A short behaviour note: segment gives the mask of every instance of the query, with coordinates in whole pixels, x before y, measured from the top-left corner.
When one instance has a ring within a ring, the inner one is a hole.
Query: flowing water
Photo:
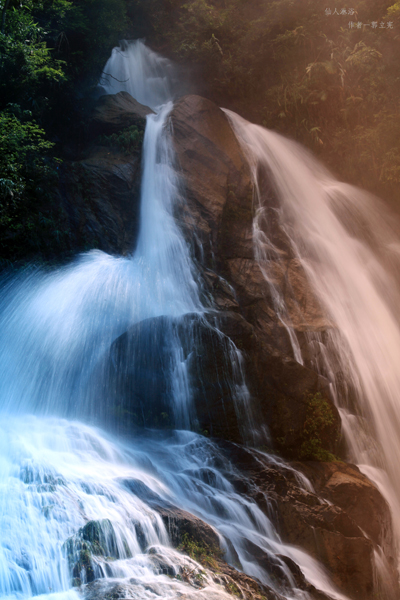
[[[399,273],[400,261],[399,224],[379,200],[352,186],[339,182],[302,147],[278,134],[247,122],[233,113],[226,111],[252,167],[256,190],[255,252],[267,281],[273,280],[271,267],[279,258],[279,253],[269,238],[266,228],[258,227],[268,206],[266,195],[261,192],[261,174],[267,175],[279,204],[274,209],[278,216],[281,229],[287,236],[294,256],[299,260],[315,293],[333,325],[324,332],[309,333],[307,352],[311,354],[311,365],[331,382],[332,393],[340,411],[349,460],[358,464],[363,472],[378,486],[391,507],[397,541],[400,546],[400,336],[399,313],[400,300]],[[294,339],[296,332],[285,309],[282,290],[274,288],[287,327]],[[303,363],[298,339],[294,343],[294,357]],[[307,323],[311,330],[313,323]]]
[[[129,258],[117,258],[95,250],[77,258],[72,264],[55,271],[34,269],[3,281],[0,300],[0,597],[15,600],[31,598],[69,600],[98,598],[119,592],[117,597],[143,599],[184,597],[189,599],[216,600],[231,597],[209,572],[172,548],[171,535],[160,515],[160,509],[174,510],[175,505],[200,517],[218,532],[221,547],[230,563],[239,563],[245,572],[278,589],[286,599],[306,599],[308,595],[296,589],[291,573],[277,554],[289,556],[301,566],[308,579],[340,600],[345,597],[334,591],[321,567],[303,552],[282,544],[271,522],[252,501],[237,493],[230,480],[236,469],[212,441],[186,430],[192,419],[191,395],[186,366],[181,355],[178,340],[171,335],[170,400],[175,425],[183,430],[166,433],[138,432],[127,441],[104,432],[104,383],[99,376],[99,368],[116,338],[136,324],[154,318],[178,319],[187,314],[204,315],[195,272],[188,249],[173,219],[173,203],[177,194],[173,155],[166,133],[172,102],[171,65],[138,42],[116,49],[105,69],[109,82],[101,81],[109,93],[124,89],[156,110],[148,117],[144,141],[140,232],[136,250]],[[250,540],[281,571],[281,585],[248,552],[245,540]]]

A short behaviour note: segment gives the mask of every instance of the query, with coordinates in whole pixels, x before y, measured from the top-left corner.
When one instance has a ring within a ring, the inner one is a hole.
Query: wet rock
[[[396,599],[399,591],[395,569],[391,566],[395,555],[390,538],[386,538],[389,525],[387,521],[390,516],[385,502],[375,487],[355,466],[342,463],[322,463],[318,462],[294,463],[295,467],[304,472],[315,486],[315,493],[305,488],[296,471],[258,452],[232,445],[225,445],[226,450],[234,459],[247,483],[247,492],[264,512],[278,524],[278,529],[283,541],[302,548],[326,567],[332,580],[342,592],[355,599],[372,600],[379,589],[376,585],[375,555],[379,554],[386,567],[385,584],[390,591],[386,597]],[[370,515],[373,525],[374,540],[360,525],[361,521],[364,525],[366,515]],[[371,511],[377,509],[383,512],[381,521],[379,512],[375,517]],[[336,496],[332,491],[340,481],[340,489]],[[299,575],[292,564],[291,569],[297,579]]]
[[[179,355],[180,365],[185,365],[190,391],[187,409],[191,415],[191,428],[219,437],[241,440],[241,406],[237,399],[235,386],[241,383],[241,370],[235,371],[235,360],[234,347],[228,338],[216,329],[213,323],[196,314],[189,314],[179,318],[159,317],[143,321],[135,325],[116,340],[111,349],[109,364],[109,378],[111,403],[120,402],[124,416],[130,414],[135,425],[160,428],[179,426],[173,404],[171,404],[174,366]],[[150,407],[148,397],[153,399]]]
[[[136,479],[128,479],[123,481],[124,485],[134,494],[142,500],[160,515],[166,527],[171,541],[174,546],[179,546],[185,536],[189,536],[191,540],[201,545],[205,545],[210,548],[217,550],[219,547],[219,538],[214,529],[200,519],[184,510],[179,508],[157,495],[141,481]]]
[[[297,494],[292,493],[285,497],[281,498],[276,502],[281,534],[284,540],[290,543],[301,547],[328,568],[334,583],[342,590],[357,598],[367,598],[372,596],[374,584],[373,547],[372,542],[364,536],[362,532],[348,515],[338,507],[330,505],[319,505],[311,506],[304,501],[308,500]]]
[[[104,95],[99,98],[93,110],[91,125],[91,129],[94,136],[103,134],[108,135],[118,132],[132,125],[136,125],[143,129],[145,119],[148,114],[154,114],[154,110],[137,102],[128,92],[122,91],[114,95]]]
[[[74,239],[71,244],[81,249],[95,247],[109,253],[125,254],[133,250],[138,230],[139,216],[139,202],[141,169],[139,156],[135,154],[128,156],[106,147],[93,147],[88,157],[80,161],[69,163],[64,163],[60,180],[60,196]]]
[[[306,331],[324,332],[332,326],[312,292],[302,267],[294,256],[287,235],[280,229],[276,201],[269,182],[264,182],[263,194],[266,199],[266,208],[257,218],[260,226],[267,232],[275,254],[268,253],[268,264],[260,266],[256,259],[253,237],[255,210],[253,204],[253,186],[247,161],[232,131],[225,113],[210,101],[196,96],[186,96],[176,104],[171,114],[173,129],[173,140],[177,158],[177,171],[181,181],[184,199],[176,214],[186,238],[192,243],[196,238],[201,246],[201,252],[195,243],[194,252],[205,268],[214,270],[218,276],[223,277],[233,289],[243,315],[256,329],[257,333],[269,347],[269,352],[294,357],[284,320],[300,334]],[[279,317],[274,301],[274,286],[283,292],[287,312]],[[262,271],[263,267],[268,273],[268,282]]]
[[[204,305],[216,308],[221,311],[239,311],[240,307],[236,297],[235,289],[222,277],[218,275],[213,271],[205,268],[202,272],[203,282],[202,280],[203,301]]]
[[[173,128],[173,141],[177,158],[177,172],[181,181],[184,200],[178,208],[178,219],[188,240],[198,239],[202,247],[200,254],[204,254],[209,265],[212,266],[212,254],[218,262],[223,256],[252,255],[252,187],[249,168],[224,112],[213,103],[198,96],[186,96],[176,103],[170,117]]]
[[[73,585],[78,586],[82,583],[86,583],[91,582],[100,577],[104,576],[103,571],[98,560],[94,560],[94,557],[106,557],[120,558],[115,532],[112,523],[107,519],[99,521],[90,521],[83,527],[79,529],[77,533],[65,542],[64,547],[72,578]]]
[[[337,410],[329,396],[326,382],[313,371],[304,367],[295,361],[283,360],[278,357],[264,356],[260,355],[259,362],[255,366],[257,370],[257,406],[268,424],[274,446],[285,458],[301,458],[306,459],[314,457],[323,460],[327,460],[329,454],[335,455],[338,447],[340,432],[340,418]]]
[[[218,553],[219,547],[219,538],[216,532],[202,520],[181,509],[175,507],[159,506],[157,510],[163,520],[173,545],[177,548],[187,536],[196,543],[201,546],[205,546],[212,552]]]
[[[262,584],[258,581],[235,569],[222,561],[218,561],[216,570],[217,574],[215,581],[223,585],[226,591],[236,598],[240,597],[246,600],[284,600],[284,596],[267,586]],[[323,600],[330,600],[324,598]],[[317,597],[315,600],[319,600]]]
[[[172,403],[173,369],[178,351],[180,364],[185,365],[190,391],[188,410],[192,409],[191,424],[193,429],[223,439],[242,442],[251,435],[254,424],[248,417],[253,414],[258,428],[268,428],[273,446],[288,458],[309,458],[306,451],[312,456],[318,452],[332,453],[336,451],[339,436],[340,422],[338,414],[328,395],[326,381],[315,373],[296,362],[267,354],[258,339],[253,328],[240,314],[211,312],[202,316],[195,314],[179,318],[159,317],[143,321],[133,326],[112,345],[107,372],[110,389],[108,395],[112,404],[119,403],[124,419],[130,415],[134,425],[159,428],[175,427],[176,422]],[[244,374],[246,374],[251,396],[243,395]],[[153,400],[150,406],[147,400],[150,396]]]
[[[138,231],[141,170],[140,148],[134,151],[128,152],[119,147],[117,138],[111,145],[104,136],[121,133],[133,124],[144,133],[146,115],[153,113],[151,109],[140,104],[125,91],[114,95],[107,95],[100,97],[94,109],[90,126],[90,142],[82,151],[80,160],[64,162],[61,170],[59,190],[62,207],[67,216],[67,225],[71,232],[71,246],[81,249],[98,248],[111,254],[126,254],[133,251]]]
[[[393,543],[390,508],[378,489],[366,476],[362,474],[357,466],[341,462],[334,462],[330,463],[304,463],[299,466],[300,470],[307,475],[312,482],[317,494],[343,509],[351,517],[358,526],[374,543],[385,549],[385,553],[390,556],[390,563],[394,562],[395,552]]]
[[[300,590],[306,591],[313,600],[331,600],[331,598],[324,593],[317,589],[311,584],[307,581],[303,573],[298,565],[290,558],[286,556],[282,555],[276,555],[288,567],[295,582],[296,587]]]
[[[173,573],[170,566],[165,563],[161,555],[154,555],[154,565],[155,571],[161,570],[159,574],[167,574],[171,581],[160,581],[146,582],[140,579],[131,578],[120,581],[111,579],[97,580],[79,589],[85,600],[125,600],[129,598],[144,597],[143,594],[150,597],[181,597],[190,600],[219,600],[226,598],[226,594],[233,599],[238,597],[244,600],[285,600],[282,596],[248,576],[235,570],[222,561],[217,564],[215,570],[205,569],[198,570],[192,562],[188,562],[189,569],[183,569],[177,574]],[[214,587],[206,586],[202,582],[205,575],[218,585]],[[317,596],[314,600],[322,600]]]
[[[257,330],[238,313],[226,312],[218,315],[215,319],[215,326],[229,338],[242,353],[244,370],[248,386],[253,400],[251,405],[255,415],[255,423],[268,428],[273,447],[287,458],[308,458],[307,451],[312,452],[313,438],[318,437],[318,446],[323,458],[323,452],[335,454],[338,447],[340,428],[340,416],[330,397],[328,382],[313,371],[292,360],[269,354],[257,335]],[[318,435],[314,434],[318,425]]]
[[[267,231],[275,250],[274,258],[270,259],[267,266],[258,263],[253,245],[253,227],[255,214],[253,203],[253,186],[247,161],[232,131],[225,113],[209,101],[197,96],[186,96],[176,104],[171,114],[173,141],[177,157],[177,171],[181,181],[184,200],[177,210],[177,218],[188,241],[199,240],[201,251],[194,245],[194,252],[202,268],[202,274],[206,296],[212,305],[228,313],[219,317],[217,327],[232,340],[243,354],[243,366],[253,403],[257,408],[256,422],[268,426],[273,446],[287,458],[300,458],[307,441],[305,433],[306,425],[310,420],[310,399],[318,394],[331,416],[322,428],[319,445],[321,449],[334,454],[337,449],[340,423],[338,413],[329,396],[327,382],[313,371],[295,361],[292,341],[288,332],[288,326],[293,328],[299,344],[303,344],[305,332],[323,332],[332,326],[312,292],[302,267],[294,256],[286,235],[280,228],[275,198],[268,182],[264,181],[265,195],[269,204],[258,221]],[[282,292],[286,308],[285,314],[278,314],[275,295],[278,287]],[[210,424],[223,413],[210,411]],[[239,439],[236,430],[232,435],[222,434],[228,439]],[[224,407],[229,401],[229,397],[223,397]],[[205,428],[208,432],[212,425],[208,424]]]

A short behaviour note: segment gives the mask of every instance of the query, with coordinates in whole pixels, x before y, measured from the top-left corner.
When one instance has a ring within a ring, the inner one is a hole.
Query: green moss
[[[327,400],[319,392],[309,396],[307,400],[307,410],[302,437],[302,442],[299,455],[300,460],[314,460],[323,462],[339,460],[324,447],[324,437],[335,423],[335,416],[332,408]]]
[[[222,557],[223,553],[220,548],[212,547],[205,543],[201,544],[195,540],[188,534],[184,533],[182,537],[182,540],[177,549],[191,557],[194,560],[205,566],[215,569],[218,567],[217,560]]]
[[[226,590],[231,594],[238,597],[242,597],[241,591],[240,590],[237,585],[231,582],[226,584]]]

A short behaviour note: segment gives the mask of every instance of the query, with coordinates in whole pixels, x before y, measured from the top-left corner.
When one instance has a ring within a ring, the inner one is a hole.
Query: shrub
[[[332,408],[326,399],[319,392],[314,395],[310,395],[307,400],[307,410],[302,437],[303,441],[300,450],[299,456],[301,460],[333,461],[338,460],[335,456],[324,448],[324,436],[329,432],[331,427],[335,422],[335,416]]]

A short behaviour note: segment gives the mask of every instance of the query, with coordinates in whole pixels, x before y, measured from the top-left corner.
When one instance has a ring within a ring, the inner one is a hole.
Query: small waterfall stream
[[[355,463],[377,486],[391,507],[398,549],[400,546],[400,368],[400,327],[399,322],[400,290],[398,282],[400,268],[399,223],[379,200],[350,185],[339,182],[314,158],[298,144],[262,127],[251,124],[230,111],[226,111],[250,162],[256,187],[256,212],[261,216],[266,208],[265,196],[260,191],[259,178],[262,173],[267,175],[279,204],[276,210],[281,228],[289,239],[294,256],[299,260],[316,295],[333,325],[323,333],[311,332],[307,335],[307,352],[311,354],[311,366],[330,380],[332,393],[341,415],[343,433],[347,447],[348,460]],[[280,259],[265,229],[256,228],[255,251],[267,281],[271,276],[271,261]],[[299,344],[288,315],[285,325],[291,330],[295,357],[298,361]],[[284,305],[282,290],[273,289],[280,303]]]
[[[104,71],[113,75],[111,93],[116,80],[128,80],[133,96],[156,109],[148,118],[144,143],[141,224],[137,248],[131,257],[121,258],[94,251],[77,258],[72,264],[55,271],[34,269],[3,282],[0,300],[0,596],[9,600],[34,598],[57,600],[104,598],[118,585],[121,597],[142,600],[161,598],[200,600],[222,600],[233,596],[198,564],[172,548],[170,533],[160,515],[159,507],[179,507],[203,519],[216,531],[228,562],[239,563],[245,572],[277,590],[286,600],[307,600],[308,594],[297,589],[290,571],[278,555],[287,555],[299,564],[309,580],[336,600],[346,599],[334,590],[321,567],[303,551],[282,544],[273,524],[250,499],[235,490],[227,475],[236,469],[211,440],[185,429],[190,421],[190,388],[176,341],[171,338],[174,359],[171,368],[175,383],[170,399],[177,428],[176,432],[138,433],[128,441],[116,438],[97,426],[104,426],[102,386],[94,384],[98,366],[114,341],[135,323],[160,316],[178,318],[188,313],[200,315],[204,312],[189,251],[172,216],[176,189],[172,153],[164,133],[172,101],[169,63],[147,49],[140,41],[115,50]],[[248,539],[280,569],[285,584],[279,583],[245,548]],[[182,580],[181,572],[191,573],[191,583]]]

